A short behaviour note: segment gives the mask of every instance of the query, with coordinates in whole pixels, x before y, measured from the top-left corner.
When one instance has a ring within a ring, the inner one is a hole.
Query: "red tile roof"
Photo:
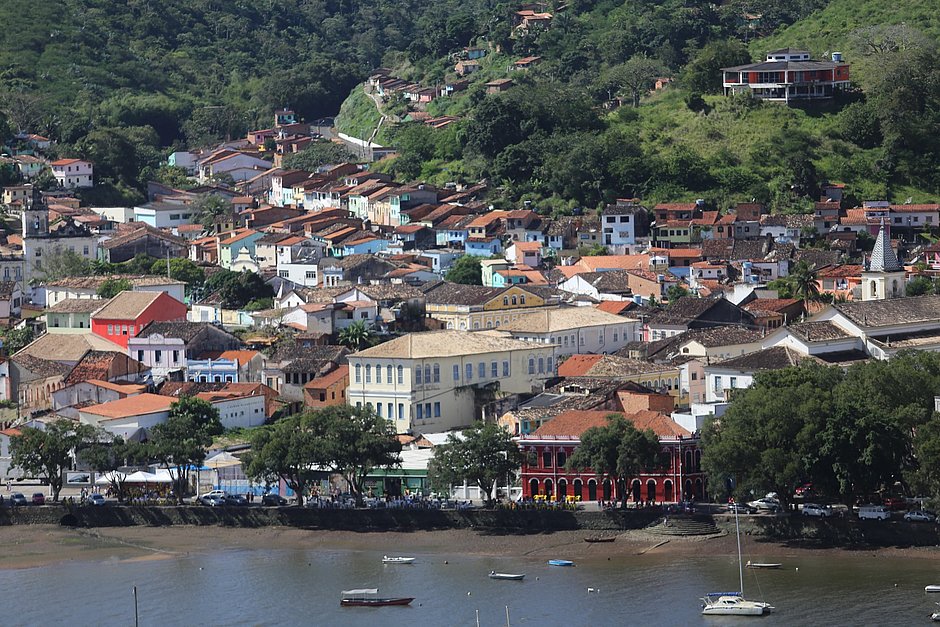
[[[608,416],[621,416],[634,424],[637,429],[644,430],[651,429],[658,437],[688,437],[692,434],[673,421],[670,417],[649,409],[629,414],[607,411],[595,411],[569,410],[544,423],[535,431],[534,436],[562,436],[579,437],[588,429],[594,427],[602,427],[608,424]]]
[[[599,310],[617,315],[624,313],[632,307],[633,303],[632,301],[602,301],[595,307]]]
[[[583,376],[596,364],[603,358],[603,355],[595,354],[578,354],[569,356],[558,368],[558,376],[563,377],[578,377]]]
[[[304,386],[305,389],[324,389],[341,381],[348,376],[349,370],[349,365],[342,365],[325,375],[312,380],[305,385]]]

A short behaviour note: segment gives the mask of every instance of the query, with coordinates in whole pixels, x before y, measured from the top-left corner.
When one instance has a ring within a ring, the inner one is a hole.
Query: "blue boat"
[[[567,567],[574,566],[574,562],[569,560],[553,559],[548,561],[548,564],[554,566],[562,566]]]

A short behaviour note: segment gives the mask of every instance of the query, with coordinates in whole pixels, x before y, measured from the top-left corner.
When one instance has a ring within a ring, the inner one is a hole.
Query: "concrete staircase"
[[[667,517],[661,517],[643,529],[648,533],[663,536],[671,537],[717,535],[722,533],[709,516],[691,516],[671,515]]]

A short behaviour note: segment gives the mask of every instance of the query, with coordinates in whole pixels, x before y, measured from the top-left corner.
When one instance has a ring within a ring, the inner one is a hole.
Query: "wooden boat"
[[[611,536],[612,537],[590,537],[584,538],[584,541],[590,543],[609,543],[615,541],[615,537]]]
[[[925,588],[925,592],[930,593],[940,593],[940,584],[934,584],[932,585],[927,585]]]
[[[575,565],[573,561],[568,560],[556,559],[548,560],[548,564],[552,566],[557,566],[570,567]]]
[[[390,564],[411,564],[417,559],[413,557],[405,557],[401,556],[395,557],[391,557],[387,556],[383,556],[383,563]]]
[[[762,569],[780,569],[783,565],[780,563],[753,563],[749,561],[745,564],[747,568]]]
[[[524,580],[525,574],[519,574],[499,573],[495,571],[491,571],[488,576],[489,578],[499,580],[510,580],[519,581]]]
[[[342,591],[342,597],[339,605],[346,607],[371,607],[394,606],[405,606],[410,604],[415,599],[412,597],[395,597],[381,598],[373,595],[377,595],[379,589],[356,589],[352,590]]]

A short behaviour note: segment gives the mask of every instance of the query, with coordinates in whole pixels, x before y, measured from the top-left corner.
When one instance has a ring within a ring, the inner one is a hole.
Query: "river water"
[[[737,589],[737,560],[727,557],[634,556],[580,560],[574,568],[549,567],[543,559],[527,559],[415,554],[418,559],[413,565],[384,565],[376,552],[228,550],[150,561],[75,562],[29,569],[0,571],[0,589],[4,591],[3,625],[134,625],[133,585],[138,587],[140,626],[184,625],[465,626],[475,626],[477,609],[481,627],[505,626],[507,604],[512,625],[567,626],[629,625],[741,625],[749,619],[701,616],[699,599],[705,592]],[[774,559],[786,565],[782,571],[745,571],[746,597],[771,601],[778,611],[759,621],[763,625],[907,625],[927,623],[935,601],[923,592],[924,585],[940,582],[940,560],[891,558],[835,552]],[[340,608],[340,590],[358,587],[377,587],[381,595],[417,597],[411,607]],[[492,570],[528,573],[523,582],[489,580],[486,573]]]

